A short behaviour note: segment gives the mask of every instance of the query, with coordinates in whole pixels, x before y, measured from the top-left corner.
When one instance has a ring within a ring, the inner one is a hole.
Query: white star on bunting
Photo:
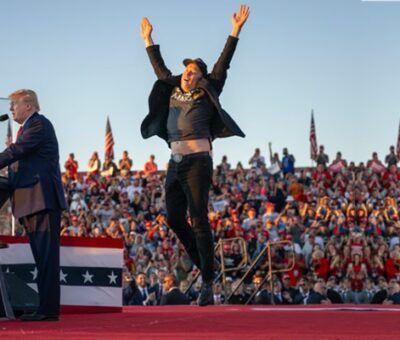
[[[61,268],[60,273],[60,282],[64,282],[67,283],[66,278],[68,275],[69,274],[64,274]]]
[[[116,279],[118,278],[117,274],[116,276],[112,270],[111,275],[106,275],[108,276],[110,280],[109,284],[113,284],[111,283],[117,284]]]
[[[36,266],[35,269],[32,271],[29,272],[33,275],[33,279],[31,280],[36,280],[37,279],[38,271]]]
[[[92,279],[94,275],[89,274],[89,273],[87,270],[85,274],[82,274],[82,275],[84,278],[84,283],[91,282],[89,283],[93,283]]]

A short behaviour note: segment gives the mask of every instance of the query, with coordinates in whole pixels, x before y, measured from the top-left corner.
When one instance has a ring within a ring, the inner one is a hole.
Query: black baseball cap
[[[204,76],[206,76],[208,74],[207,70],[207,66],[205,62],[200,58],[192,59],[188,58],[183,60],[183,64],[186,66],[192,63],[196,64],[199,68],[203,75]]]

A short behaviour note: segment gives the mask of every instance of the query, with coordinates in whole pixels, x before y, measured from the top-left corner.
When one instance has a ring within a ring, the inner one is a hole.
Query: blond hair
[[[26,89],[21,89],[14,92],[9,95],[9,99],[13,101],[15,100],[22,99],[23,102],[31,104],[35,109],[36,111],[40,111],[40,108],[38,100],[36,93],[32,90]]]

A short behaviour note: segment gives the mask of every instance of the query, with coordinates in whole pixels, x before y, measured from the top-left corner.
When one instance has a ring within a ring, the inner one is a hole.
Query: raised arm
[[[241,5],[238,13],[234,13],[231,20],[232,22],[232,30],[230,35],[220,56],[215,64],[209,78],[213,81],[214,88],[221,94],[227,75],[227,70],[229,69],[230,65],[238,40],[239,35],[242,28],[249,16],[250,12],[249,7],[245,5]]]
[[[153,27],[147,17],[143,17],[141,24],[141,35],[143,40],[151,63],[158,79],[164,79],[169,77],[172,75],[170,70],[166,66],[162,58],[160,51],[159,45],[155,45],[152,39],[152,35]]]
[[[241,30],[243,26],[249,17],[250,11],[249,7],[245,5],[241,5],[239,10],[238,13],[234,13],[231,20],[232,22],[232,30],[230,35],[234,37],[238,38]]]

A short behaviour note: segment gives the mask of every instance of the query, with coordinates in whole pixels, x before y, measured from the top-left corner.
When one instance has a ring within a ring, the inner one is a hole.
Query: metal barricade
[[[266,275],[262,281],[259,288],[254,291],[250,296],[246,303],[247,304],[252,300],[259,290],[264,284],[267,279],[270,282],[271,304],[274,304],[273,293],[273,274],[283,272],[288,272],[294,269],[295,263],[294,247],[292,241],[283,240],[281,241],[271,242],[267,242],[267,244],[250,266],[246,272],[242,277],[225,301],[229,301],[233,295],[236,291],[243,283],[245,279],[252,270],[257,266],[260,259],[267,253],[268,267],[268,271]],[[290,246],[290,250],[291,260],[288,267],[283,269],[273,269],[271,252],[271,248],[278,245],[286,245]]]
[[[236,237],[232,238],[224,239],[219,239],[218,243],[215,246],[214,250],[215,254],[219,256],[218,268],[214,268],[218,271],[218,275],[215,277],[214,282],[219,281],[222,275],[222,282],[225,290],[226,288],[226,273],[240,270],[244,268],[248,265],[249,261],[247,250],[247,244],[245,240],[241,237]],[[227,243],[232,243],[234,242],[239,242],[242,256],[242,260],[239,265],[233,268],[225,268],[225,262],[224,245]],[[185,292],[187,294],[195,282],[196,282],[200,275],[200,271],[199,270],[189,283],[187,288]]]
[[[220,264],[220,272],[222,276],[222,282],[225,292],[227,292],[226,274],[230,272],[239,271],[245,268],[249,263],[249,258],[247,250],[247,244],[246,240],[241,237],[233,237],[235,238],[224,239],[220,239],[217,245],[217,249],[219,250]],[[224,244],[228,243],[232,244],[237,242],[239,244],[242,256],[241,262],[235,267],[231,267],[225,268],[225,259]],[[226,299],[224,303],[228,303],[228,299]]]

